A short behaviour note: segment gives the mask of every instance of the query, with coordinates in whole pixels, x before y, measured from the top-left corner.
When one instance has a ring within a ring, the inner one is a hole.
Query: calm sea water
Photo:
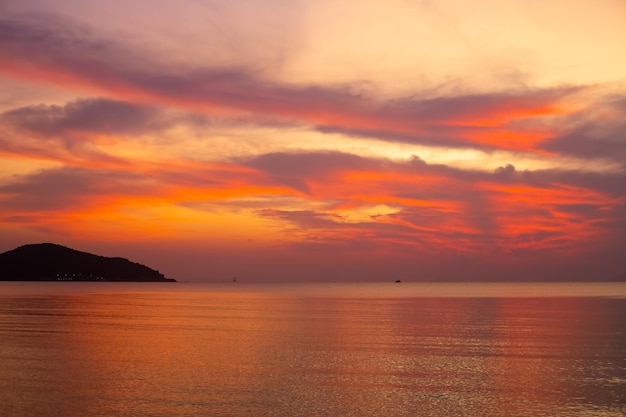
[[[4,283],[0,283],[0,416],[489,416],[626,416],[626,284],[325,284],[307,285],[63,283]]]

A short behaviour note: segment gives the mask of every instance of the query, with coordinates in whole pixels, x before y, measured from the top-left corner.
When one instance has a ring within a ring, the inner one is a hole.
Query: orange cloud
[[[502,239],[502,245],[510,250],[521,249],[556,249],[569,251],[585,251],[586,243],[601,240],[608,232],[602,220],[606,212],[619,207],[619,201],[614,198],[595,191],[573,187],[556,185],[549,188],[540,188],[528,186],[518,186],[491,184],[482,184],[481,188],[492,191],[489,195],[494,220],[497,224],[498,232]]]

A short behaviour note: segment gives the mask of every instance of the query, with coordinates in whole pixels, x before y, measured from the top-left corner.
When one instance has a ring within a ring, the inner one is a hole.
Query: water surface
[[[0,416],[507,416],[623,416],[626,409],[626,285],[622,284],[297,284],[249,285],[243,284],[63,283],[0,283]]]

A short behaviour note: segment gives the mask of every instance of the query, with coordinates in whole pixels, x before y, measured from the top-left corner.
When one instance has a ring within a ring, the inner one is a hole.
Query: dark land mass
[[[63,246],[50,243],[41,243],[22,246],[10,251],[0,254],[0,281],[103,281],[126,282],[175,282],[175,280],[166,278],[158,271],[141,264],[132,262],[127,259],[116,257],[105,257],[75,250]]]

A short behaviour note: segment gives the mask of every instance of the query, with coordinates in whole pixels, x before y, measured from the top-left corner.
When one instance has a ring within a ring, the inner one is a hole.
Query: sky
[[[477,2],[458,0],[136,0],[0,0],[0,253],[28,243],[51,242],[102,255],[126,257],[179,280],[237,281],[536,280],[603,280],[626,274],[626,3],[622,0],[488,0]]]

